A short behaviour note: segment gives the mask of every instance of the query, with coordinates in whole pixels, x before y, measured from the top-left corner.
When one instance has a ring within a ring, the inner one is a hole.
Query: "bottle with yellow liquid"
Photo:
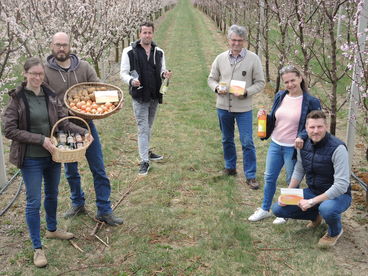
[[[259,138],[265,138],[266,136],[267,117],[267,115],[263,107],[260,109],[265,112],[262,113],[262,115],[258,116],[258,129],[257,134]]]
[[[166,80],[165,78],[161,87],[160,92],[163,96],[164,95],[167,93],[169,84],[169,80],[167,77]],[[171,70],[168,71],[171,72]]]

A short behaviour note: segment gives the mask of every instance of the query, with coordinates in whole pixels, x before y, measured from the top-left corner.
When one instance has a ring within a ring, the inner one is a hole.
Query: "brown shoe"
[[[224,170],[224,174],[228,176],[236,176],[237,174],[237,173],[236,169],[231,169],[225,168]]]
[[[256,180],[255,178],[251,179],[247,179],[246,182],[250,187],[251,189],[256,190],[259,188],[259,184]]]
[[[35,249],[34,253],[33,260],[35,266],[41,268],[41,267],[45,267],[47,264],[47,260],[45,256],[44,251],[41,249]]]
[[[329,248],[334,246],[339,238],[340,238],[343,233],[343,229],[341,229],[341,233],[336,236],[332,237],[327,234],[329,233],[327,233],[319,240],[318,245],[319,248]]]
[[[310,229],[315,228],[321,224],[322,220],[322,216],[318,214],[315,220],[309,222],[306,226],[306,227]]]
[[[53,232],[47,230],[45,236],[47,238],[51,239],[55,239],[68,240],[74,238],[74,234],[69,232],[58,230],[57,230]]]

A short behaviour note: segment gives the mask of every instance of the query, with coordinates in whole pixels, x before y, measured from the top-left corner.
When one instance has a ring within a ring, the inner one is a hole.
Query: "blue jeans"
[[[277,180],[281,170],[284,165],[286,170],[286,183],[289,184],[294,168],[297,159],[293,159],[294,147],[281,146],[271,140],[269,147],[266,160],[266,167],[264,175],[264,196],[262,205],[262,209],[267,211],[271,208],[272,202],[276,189]]]
[[[152,100],[148,102],[139,102],[133,99],[132,101],[133,109],[135,116],[138,129],[138,148],[141,161],[149,162],[149,147],[152,128],[158,106],[158,100]]]
[[[321,215],[328,225],[328,232],[329,236],[333,237],[338,235],[342,231],[341,215],[344,211],[348,209],[350,205],[352,200],[351,195],[343,194],[331,200],[326,200],[321,203],[316,205],[311,208],[307,209],[306,211],[302,211],[298,206],[292,205],[285,206],[281,206],[276,203],[272,205],[272,210],[274,214],[278,217],[298,219],[307,220],[315,220],[319,213]],[[303,189],[304,199],[308,199],[313,198],[316,196],[309,188],[305,188],[307,189]]]
[[[61,165],[52,161],[51,157],[29,158],[26,157],[21,168],[22,175],[26,189],[26,219],[32,243],[34,248],[41,248],[42,246],[40,236],[40,214],[42,178],[44,181],[44,194],[45,192],[44,206],[46,213],[46,217],[47,229],[54,232],[57,228],[57,221],[56,217],[58,189],[60,178]]]
[[[92,136],[93,136],[94,140],[87,150],[86,153],[86,157],[88,164],[93,176],[95,193],[96,197],[97,213],[98,215],[102,215],[112,213],[110,198],[111,189],[110,182],[106,174],[101,145],[98,133],[93,121],[89,121],[88,123],[90,127]],[[69,184],[71,193],[72,206],[75,207],[83,206],[85,203],[85,196],[81,186],[81,178],[78,169],[78,163],[64,163],[65,170],[65,174]]]
[[[235,169],[237,160],[236,149],[234,141],[234,131],[235,119],[239,130],[240,137],[240,141],[242,146],[243,158],[243,167],[244,173],[247,179],[252,179],[256,177],[256,152],[253,141],[252,132],[252,111],[244,112],[230,112],[226,110],[218,109],[217,110],[220,126],[222,133],[222,140],[224,155],[225,164],[225,168],[230,169]]]

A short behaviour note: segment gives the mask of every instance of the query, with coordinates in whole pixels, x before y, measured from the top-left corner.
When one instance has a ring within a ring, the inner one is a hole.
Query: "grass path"
[[[146,177],[137,179],[138,159],[135,122],[132,112],[130,96],[125,92],[126,106],[118,114],[96,122],[103,142],[106,167],[112,184],[111,202],[115,203],[132,186],[132,191],[116,210],[116,214],[125,218],[125,225],[115,228],[105,227],[98,232],[99,237],[109,244],[108,248],[95,239],[90,239],[88,235],[96,224],[87,216],[77,217],[71,220],[63,220],[60,215],[69,207],[69,192],[64,178],[60,185],[59,208],[59,226],[75,233],[78,238],[75,242],[83,249],[83,254],[65,242],[45,240],[46,253],[50,264],[45,270],[35,269],[30,261],[32,254],[29,241],[25,239],[26,229],[24,224],[12,225],[12,216],[17,215],[21,220],[23,209],[22,203],[16,207],[2,223],[8,227],[1,227],[6,237],[5,244],[10,246],[18,238],[23,244],[10,255],[6,253],[6,246],[0,248],[0,255],[6,258],[0,263],[5,270],[0,275],[185,275],[299,275],[308,273],[314,275],[349,275],[347,268],[343,268],[334,260],[343,245],[327,252],[316,249],[315,245],[325,228],[319,228],[314,231],[306,231],[303,222],[292,222],[287,225],[272,227],[272,220],[252,224],[247,222],[247,218],[261,202],[262,190],[253,191],[244,185],[244,176],[229,178],[222,175],[223,162],[219,128],[215,108],[215,96],[206,85],[209,67],[215,56],[226,48],[224,37],[217,32],[212,22],[192,6],[189,0],[181,0],[173,10],[169,11],[161,21],[155,34],[155,39],[166,52],[168,67],[175,73],[167,93],[158,113],[151,143],[155,152],[166,155],[163,163],[152,163],[152,169]],[[92,217],[95,211],[94,194],[90,173],[84,162],[80,165],[88,209]],[[267,143],[256,141],[258,164],[257,178],[262,179]],[[255,99],[256,107],[260,101],[270,103],[270,99],[261,94]],[[117,76],[114,83],[121,86]],[[240,169],[242,160],[237,162]]]

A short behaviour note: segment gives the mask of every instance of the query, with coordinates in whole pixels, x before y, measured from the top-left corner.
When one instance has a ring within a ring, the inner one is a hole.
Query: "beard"
[[[69,59],[70,57],[70,51],[61,51],[55,52],[57,51],[52,50],[52,54],[55,58],[58,61],[63,62]]]

